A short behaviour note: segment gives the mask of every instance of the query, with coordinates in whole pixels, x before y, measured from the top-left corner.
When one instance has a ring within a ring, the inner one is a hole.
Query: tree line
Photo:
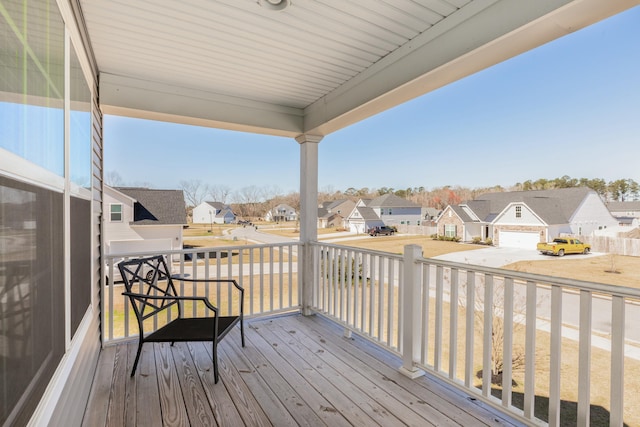
[[[318,192],[318,203],[342,199],[349,199],[355,201],[359,199],[372,199],[387,194],[394,194],[424,207],[431,207],[442,211],[447,205],[455,205],[467,200],[471,200],[487,193],[510,191],[527,191],[582,187],[590,188],[600,195],[605,202],[640,200],[640,185],[634,179],[620,179],[609,181],[599,178],[572,178],[565,175],[552,179],[541,178],[536,180],[529,180],[506,187],[499,186],[474,188],[459,186],[445,186],[428,189],[422,186],[397,189],[390,187],[371,188],[365,187],[360,188],[350,187],[344,190],[336,190],[331,187],[326,187]],[[197,179],[179,181],[179,188],[183,190],[185,201],[189,210],[205,201],[214,201],[230,205],[236,214],[241,217],[252,218],[262,217],[265,213],[282,203],[286,204],[299,211],[300,199],[298,192],[283,193],[277,186],[249,186],[234,190],[223,184],[208,184]],[[125,186],[117,173],[105,174],[105,183],[114,186]]]

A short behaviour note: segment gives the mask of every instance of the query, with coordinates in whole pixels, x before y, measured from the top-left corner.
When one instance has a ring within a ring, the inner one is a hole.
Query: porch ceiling
[[[290,6],[281,11],[273,11],[256,0],[74,0],[80,5],[100,79],[100,102],[105,113],[293,137],[302,133],[325,135],[511,57],[636,5],[640,0],[550,0],[525,2],[505,0],[291,0]]]

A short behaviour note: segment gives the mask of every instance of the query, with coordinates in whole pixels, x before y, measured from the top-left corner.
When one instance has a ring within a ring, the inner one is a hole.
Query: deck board
[[[246,347],[241,346],[239,328],[231,332],[219,345],[220,382],[214,385],[210,343],[151,343],[145,344],[136,374],[132,379],[129,374],[137,348],[137,342],[125,343],[106,348],[102,351],[83,425],[90,426],[132,425],[145,426],[201,425],[206,426],[317,426],[472,425],[519,425],[489,408],[470,399],[448,385],[430,376],[412,380],[399,373],[400,359],[395,355],[359,337],[344,338],[340,326],[318,316],[287,315],[245,321]]]

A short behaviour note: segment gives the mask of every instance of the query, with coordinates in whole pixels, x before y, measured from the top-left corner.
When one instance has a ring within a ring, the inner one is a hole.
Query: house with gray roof
[[[359,233],[366,233],[370,228],[382,226],[385,224],[373,208],[366,206],[365,201],[359,200],[354,207],[346,219],[349,231]]]
[[[424,219],[421,206],[408,200],[390,193],[373,199],[365,205],[372,209],[387,226],[408,225],[421,225]]]
[[[371,228],[385,225],[390,226],[397,226],[402,224],[411,225],[420,225],[424,221],[421,206],[393,194],[386,194],[370,200],[364,199],[360,199],[346,220],[349,230],[353,232],[365,232]]]
[[[142,188],[112,187],[105,185],[104,196],[105,206],[108,206],[104,223],[106,248],[107,253],[159,251],[182,249],[183,241],[182,228],[187,225],[186,212],[183,190],[166,190]]]
[[[616,226],[618,222],[611,214],[598,194],[587,187],[535,191],[501,192],[484,194],[473,200],[457,205],[448,205],[437,219],[437,234],[449,237],[457,237],[464,241],[470,241],[476,238],[492,240],[494,245],[505,247],[513,247],[533,249],[538,242],[551,240],[559,235],[591,235],[596,231]]]
[[[338,199],[340,200],[328,201],[321,204],[318,209],[318,228],[327,228],[338,227],[347,228],[346,218],[353,210],[356,204],[352,200],[346,199]]]
[[[230,207],[230,206],[220,202],[210,201],[204,201],[194,208],[192,212],[192,223],[197,224],[227,224],[235,222],[236,216]]]
[[[607,206],[612,215],[617,219],[620,226],[627,227],[636,227],[640,226],[640,201],[613,201],[607,203]]]
[[[277,205],[265,214],[265,220],[268,221],[280,222],[297,221],[298,219],[298,214],[296,209],[287,204],[282,203]]]

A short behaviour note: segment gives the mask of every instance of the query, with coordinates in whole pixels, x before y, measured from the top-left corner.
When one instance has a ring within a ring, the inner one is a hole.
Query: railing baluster
[[[255,301],[254,282],[254,250],[252,247],[249,251],[249,297],[248,301],[250,302],[249,306],[250,306],[249,314],[254,314],[255,307],[254,305]]]
[[[458,318],[458,290],[459,292],[458,281],[459,271],[456,267],[451,269],[450,292],[450,314],[449,337],[449,378],[452,379],[456,378],[457,364],[457,340]]]
[[[221,253],[219,249],[216,249],[214,252],[216,256],[216,279],[220,279],[221,277]],[[221,287],[219,286],[215,286],[216,292],[216,306],[220,308],[221,294]],[[197,263],[197,257],[194,257],[193,263]]]
[[[279,307],[281,310],[284,306],[284,254],[283,249],[281,246],[278,250],[279,257],[278,255],[279,264],[278,266],[279,288]]]
[[[441,372],[443,332],[443,310],[444,300],[443,296],[444,278],[444,268],[439,265],[436,268],[436,289],[435,322],[434,353],[434,368],[436,372]]]
[[[393,262],[397,262],[398,268],[398,281],[394,281],[394,289],[398,289],[398,296],[397,300],[399,305],[403,299],[405,290],[405,280],[404,259]],[[393,317],[397,323],[396,347],[399,351],[403,347],[404,333],[405,322],[404,324],[403,313],[404,307],[398,307],[397,315]],[[420,300],[416,292],[419,292],[419,285],[413,292],[414,297],[416,299],[418,307]],[[419,315],[413,318],[419,322]],[[418,275],[414,280],[419,280],[419,272]],[[416,360],[418,360],[418,356],[416,353]],[[415,325],[416,329],[419,326]]]
[[[269,259],[268,263],[269,279],[269,285],[268,289],[269,297],[269,310],[272,311],[274,310],[274,294],[273,289],[274,281],[273,283],[274,260],[274,256],[273,247],[269,245]]]
[[[583,289],[580,293],[579,357],[578,392],[577,426],[587,427],[590,423],[591,381],[591,357],[592,317],[592,292]]]
[[[387,333],[386,340],[388,345],[393,348],[395,347],[392,340],[393,335],[394,319],[394,290],[395,286],[394,275],[394,260],[387,258],[388,265],[387,294],[387,311],[388,315],[387,324]]]
[[[624,423],[623,417],[624,413],[624,362],[625,344],[624,340],[625,332],[625,298],[616,295],[612,297],[611,344],[611,356],[610,395],[611,409],[610,422],[610,426],[622,427]]]
[[[233,257],[232,250],[228,248],[227,253],[227,279],[233,279]],[[232,293],[232,285],[229,281],[227,284],[227,305],[228,309],[227,313],[233,313],[232,304],[233,302],[231,297]]]
[[[488,398],[491,396],[492,358],[492,346],[493,324],[493,275],[487,272],[485,275],[484,296],[482,309],[484,313],[483,338],[483,366],[482,389],[482,395]]]
[[[514,306],[514,285],[513,278],[504,278],[504,291],[503,327],[504,331],[503,352],[502,393],[502,405],[510,408],[512,399],[512,378],[513,356],[513,322],[514,318],[513,314]]]
[[[260,247],[259,250],[259,288],[260,297],[259,298],[259,302],[260,312],[264,312],[264,247]]]
[[[369,329],[368,333],[372,336],[374,336],[374,326],[375,298],[374,289],[376,284],[375,277],[375,273],[376,257],[370,253],[370,269],[369,273],[370,277],[369,292]]]
[[[346,307],[345,320],[348,325],[352,325],[352,303],[353,277],[353,253],[351,250],[347,250],[346,253],[347,266],[346,283]]]
[[[526,311],[525,362],[524,406],[524,417],[528,419],[533,419],[535,406],[535,372],[536,360],[535,362],[536,346],[537,316],[537,284],[533,281],[527,281]]]
[[[365,253],[362,257],[362,270],[361,305],[361,312],[360,331],[366,331],[366,320],[367,306],[366,291],[370,286],[370,282],[368,272],[368,263],[369,255]]]
[[[378,265],[379,269],[378,274],[378,299],[377,334],[376,334],[378,341],[382,340],[384,325],[384,272],[385,259],[380,255],[378,255]]]
[[[552,285],[551,296],[551,337],[550,344],[549,407],[549,426],[554,427],[560,425],[561,398],[560,393],[561,369],[562,319],[562,289],[560,286]]]
[[[346,254],[344,249],[341,249],[338,257],[340,266],[339,271],[338,284],[339,282],[339,309],[338,318],[343,321],[345,321],[345,302],[344,304],[345,296],[345,285],[346,263]]]
[[[360,278],[361,280],[360,269],[360,255],[352,252],[354,261],[354,267],[355,271],[353,273],[354,278],[353,289],[353,310],[352,314],[353,320],[353,327],[360,330],[359,326],[358,321],[359,320],[358,311],[361,310],[361,304],[359,298],[359,294],[358,290],[361,285]]]
[[[431,268],[429,264],[422,264],[422,320],[421,324],[422,332],[422,341],[421,356],[422,364],[426,366],[428,365],[429,333],[430,317],[430,274]]]
[[[114,264],[113,258],[109,264],[109,271],[110,285],[108,291],[109,298],[108,299],[108,314],[109,312],[108,331],[109,341],[114,340],[114,291],[115,285]],[[128,332],[129,330],[128,326],[129,320],[129,298],[124,298],[124,335],[125,337],[129,336]]]
[[[475,274],[472,270],[467,270],[466,297],[465,305],[466,303],[465,346],[465,386],[470,389],[473,387],[474,354],[475,322]]]

